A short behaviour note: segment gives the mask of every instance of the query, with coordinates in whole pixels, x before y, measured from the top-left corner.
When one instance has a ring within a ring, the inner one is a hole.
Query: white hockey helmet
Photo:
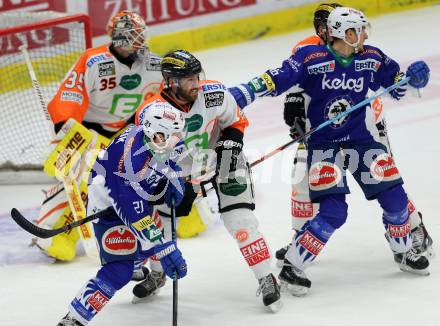
[[[338,7],[331,11],[328,18],[327,22],[328,30],[330,36],[336,38],[341,39],[347,44],[356,48],[359,44],[359,39],[362,32],[369,28],[370,25],[364,13],[358,10],[352,8],[346,7]],[[355,43],[351,43],[347,42],[346,37],[346,30],[353,29],[358,36],[358,41]]]
[[[139,123],[142,127],[151,149],[152,149],[157,153],[162,153],[173,150],[179,142],[183,138],[182,133],[184,128],[185,122],[182,112],[169,104],[170,103],[154,103],[142,109],[139,115]]]

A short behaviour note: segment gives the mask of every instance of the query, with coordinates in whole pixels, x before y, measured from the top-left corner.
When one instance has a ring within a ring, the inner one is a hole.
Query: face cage
[[[164,134],[159,132],[155,133],[150,133],[151,137],[146,134],[146,138],[148,147],[155,153],[153,154],[158,154],[162,155],[163,154],[172,152],[175,148],[178,143],[183,139],[183,135],[182,132],[177,132],[173,133],[161,142],[157,142],[155,137],[162,137],[159,135],[163,135]]]
[[[148,49],[149,32],[147,27],[141,27],[137,28],[129,29],[125,29],[115,32],[121,36],[117,39],[111,42],[117,47],[120,47],[129,52],[132,53]]]

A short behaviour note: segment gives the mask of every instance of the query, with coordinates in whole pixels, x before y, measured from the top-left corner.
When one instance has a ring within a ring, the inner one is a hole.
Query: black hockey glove
[[[295,117],[301,117],[305,122],[305,108],[304,97],[302,92],[293,93],[287,94],[284,103],[284,119],[286,124],[291,127],[294,126]]]
[[[305,117],[295,117],[293,125],[290,129],[290,136],[292,139],[296,139],[300,137],[304,137],[305,128],[305,124],[306,122]]]
[[[216,169],[220,176],[227,176],[231,172],[235,172],[240,165],[242,160],[240,158],[243,146],[243,133],[237,129],[231,127],[224,129],[222,135],[216,144],[215,150],[217,155],[217,164]]]

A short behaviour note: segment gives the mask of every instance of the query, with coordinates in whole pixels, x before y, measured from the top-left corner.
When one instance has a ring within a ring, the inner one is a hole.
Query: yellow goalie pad
[[[57,179],[62,180],[69,175],[73,168],[79,161],[93,138],[93,133],[81,124],[73,119],[69,119],[62,127],[56,137],[61,140],[47,158],[44,164],[44,170],[47,175],[57,177]]]

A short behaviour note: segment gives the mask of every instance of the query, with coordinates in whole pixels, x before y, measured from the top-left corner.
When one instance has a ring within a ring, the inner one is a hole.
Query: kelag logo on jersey
[[[342,80],[338,78],[333,77],[328,79],[326,74],[325,74],[322,80],[322,88],[323,90],[328,89],[330,90],[335,89],[352,90],[359,93],[363,91],[364,85],[364,79],[365,78],[361,77],[357,79],[351,78],[346,79],[346,75],[344,72],[342,75]]]
[[[333,99],[327,103],[325,113],[325,119],[328,120],[332,119],[349,109],[353,104],[351,100],[348,96],[341,96]],[[348,120],[349,116],[348,115],[334,121],[330,126],[335,129],[342,127]]]
[[[331,61],[325,62],[309,66],[307,69],[309,74],[317,74],[321,73],[333,72],[335,67],[335,61],[333,60]]]
[[[365,60],[355,60],[355,71],[370,70],[377,72],[381,65],[382,64],[378,61],[373,59],[367,59]]]
[[[188,131],[188,132],[192,132],[196,131],[202,127],[203,123],[203,118],[201,115],[197,114],[196,114],[191,117],[187,118],[185,118],[185,125],[184,129]]]

